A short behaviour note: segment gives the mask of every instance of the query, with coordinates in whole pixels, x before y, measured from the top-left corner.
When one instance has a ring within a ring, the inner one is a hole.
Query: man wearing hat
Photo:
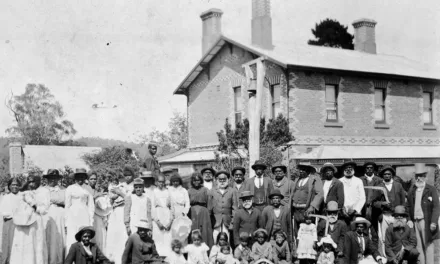
[[[158,144],[155,142],[149,142],[148,147],[148,151],[147,156],[143,164],[143,166],[146,170],[151,171],[155,173],[159,173],[160,171],[160,166],[157,160],[156,156]]]
[[[234,191],[236,194],[238,208],[242,208],[242,203],[240,199],[239,200],[239,195],[244,189],[244,178],[246,171],[247,170],[243,167],[239,166],[238,167],[234,167],[232,170],[233,181],[231,181],[231,187]]]
[[[265,207],[262,213],[262,226],[268,233],[270,240],[275,239],[273,236],[276,232],[280,230],[287,234],[287,239],[289,246],[292,241],[291,236],[291,216],[290,211],[288,207],[281,204],[281,202],[284,198],[279,189],[274,189],[269,196],[269,199],[271,199],[271,204]]]
[[[335,255],[336,259],[335,263],[340,263],[343,255],[344,250],[345,235],[348,230],[346,223],[343,221],[338,219],[339,214],[340,210],[339,206],[336,201],[329,201],[326,206],[325,210],[327,218],[329,223],[328,226],[327,235],[331,236],[332,240],[337,244]],[[321,220],[318,224],[317,228],[318,240],[324,238],[326,233],[327,224],[325,220]]]
[[[273,184],[275,189],[279,189],[284,198],[281,202],[282,204],[283,205],[288,206],[291,198],[291,194],[293,193],[294,187],[294,182],[286,177],[287,169],[287,167],[281,164],[277,164],[273,166],[272,167],[272,174],[274,175]]]
[[[408,215],[404,206],[399,205],[394,208],[393,216],[395,220],[393,224],[390,225],[386,232],[385,241],[385,252],[389,263],[400,264],[404,260],[408,261],[408,263],[417,263],[418,256],[419,254],[416,248],[417,246],[417,241],[414,229],[408,227],[407,222]]]
[[[232,229],[232,224],[233,214],[238,208],[236,194],[233,189],[229,187],[229,182],[230,174],[226,171],[219,171],[215,174],[216,184],[216,188],[212,189],[208,196],[209,212],[214,216],[215,222],[214,220],[213,231],[214,242],[216,245],[217,241],[216,240],[218,233],[223,232],[227,233],[229,239],[229,229]]]
[[[293,228],[296,235],[300,224],[304,222],[304,214],[312,213],[319,210],[323,195],[323,191],[321,179],[315,175],[316,169],[308,163],[300,163],[296,166],[299,171],[299,176],[294,182],[294,187],[292,191],[291,208],[293,215],[294,224]]]
[[[234,241],[235,245],[240,245],[240,239],[239,234],[245,232],[250,235],[256,230],[262,226],[262,218],[260,210],[253,208],[253,194],[249,191],[242,191],[239,198],[242,202],[243,208],[237,210],[234,216],[233,223],[233,229]]]
[[[345,197],[344,194],[344,187],[341,181],[334,177],[337,172],[337,168],[331,163],[325,163],[321,169],[321,173],[323,180],[323,199],[322,201],[324,205],[334,200],[337,204],[339,209],[343,209]]]
[[[159,256],[157,252],[155,244],[153,240],[149,234],[151,231],[151,223],[149,220],[141,219],[135,224],[137,231],[131,235],[126,242],[124,251],[122,257],[122,264],[126,264],[133,263],[131,264],[150,263],[155,263],[155,261],[159,261]]]
[[[407,199],[408,209],[411,221],[408,222],[410,227],[414,226],[415,227],[417,242],[417,249],[420,254],[419,257],[419,263],[423,264],[428,263],[426,264],[434,263],[434,245],[433,240],[437,239],[440,237],[438,224],[440,212],[439,198],[435,187],[426,183],[427,172],[425,164],[416,163],[415,166],[415,177],[416,181],[414,186],[409,190]]]
[[[152,202],[145,193],[144,188],[144,182],[141,178],[136,178],[133,182],[134,188],[133,193],[125,197],[124,214],[124,221],[128,235],[136,233],[137,229],[136,225],[139,221],[143,219],[147,219],[151,224],[152,214]]]
[[[94,264],[101,263],[108,264],[112,263],[102,252],[102,250],[95,244],[91,242],[95,235],[95,229],[91,226],[80,227],[80,230],[76,233],[75,238],[77,242],[73,244],[70,248],[69,252],[64,262],[58,262],[56,263],[74,264]]]
[[[377,263],[384,264],[386,263],[379,254],[377,247],[369,237],[368,235],[365,235],[365,230],[369,228],[372,224],[366,219],[361,217],[357,217],[352,223],[352,231],[347,232],[345,236],[344,249],[344,263],[357,264],[362,264]]]
[[[362,212],[366,217],[372,224],[373,228],[377,231],[377,225],[378,218],[380,214],[380,211],[373,207],[373,202],[383,195],[381,191],[369,189],[365,189],[366,202]],[[366,162],[363,167],[364,169],[364,175],[359,178],[362,180],[364,186],[377,187],[382,185],[383,179],[375,175],[377,169],[377,165],[373,162]]]
[[[173,175],[174,173],[175,168],[168,166],[161,168],[161,172],[165,177],[166,182],[167,180],[169,181]]]
[[[346,223],[349,224],[355,216],[360,214],[364,205],[366,200],[364,186],[362,181],[359,177],[354,177],[355,167],[356,169],[356,163],[352,161],[349,161],[344,163],[341,167],[343,173],[343,177],[339,179],[343,183],[344,189],[344,193],[345,197],[344,202],[344,206],[342,211],[342,215],[345,219]]]
[[[144,171],[141,172],[140,179],[143,180],[144,184],[144,190],[145,194],[150,200],[153,204],[154,195],[154,192],[153,192],[156,187],[154,184],[155,184],[155,179],[153,175],[153,172],[144,170]]]
[[[270,193],[273,189],[273,184],[271,179],[264,176],[264,172],[267,167],[262,161],[257,160],[251,167],[255,172],[255,177],[250,178],[245,181],[245,189],[243,190],[249,191],[254,194],[253,200],[254,204],[254,207],[262,212],[264,208],[268,203],[269,198],[268,197]]]
[[[215,186],[213,180],[214,176],[216,173],[216,171],[211,167],[206,167],[201,170],[202,177],[203,175],[203,185],[209,190],[213,189]]]

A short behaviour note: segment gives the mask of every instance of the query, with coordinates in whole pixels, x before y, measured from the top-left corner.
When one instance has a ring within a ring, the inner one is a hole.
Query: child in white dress
[[[176,239],[172,241],[171,246],[172,251],[169,254],[165,260],[165,262],[169,263],[170,264],[186,264],[187,262],[183,255],[181,251],[182,247],[182,242]]]
[[[332,239],[329,235],[327,236],[322,238],[320,242],[316,243],[321,247],[322,245],[323,250],[320,254],[318,259],[317,264],[334,264],[335,259],[334,252],[333,252],[337,247],[336,243],[332,240]]]
[[[305,223],[301,223],[298,233],[298,247],[297,249],[298,259],[302,259],[315,260],[317,253],[313,248],[314,245],[317,240],[317,230],[316,225],[312,223],[312,220],[310,216],[306,215],[305,218]]]
[[[189,244],[184,248],[183,253],[188,253],[187,263],[190,264],[209,264],[209,260],[208,255],[209,247],[203,242],[202,242],[200,230],[196,229],[197,230],[193,230],[191,236],[192,240],[192,244]]]

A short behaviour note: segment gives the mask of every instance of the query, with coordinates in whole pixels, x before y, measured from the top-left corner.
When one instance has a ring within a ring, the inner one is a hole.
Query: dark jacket
[[[431,243],[434,239],[438,239],[440,237],[438,224],[440,213],[439,197],[436,190],[434,186],[426,184],[422,194],[421,205],[424,216],[425,222],[425,231],[426,243]],[[414,186],[409,190],[408,195],[407,203],[408,205],[407,212],[409,212],[411,220],[414,221],[414,217],[416,190],[416,186]],[[433,232],[431,232],[430,227],[431,223],[437,224],[437,229]]]
[[[344,250],[345,235],[349,230],[345,222],[341,220],[337,220],[337,221],[334,225],[334,227],[332,231],[329,226],[328,234],[337,245],[336,252],[344,252],[343,248]],[[318,240],[319,240],[325,236],[326,221],[325,220],[321,220],[318,224],[317,229]]]
[[[262,228],[263,228],[267,231],[269,235],[268,240],[271,240],[273,235],[273,231],[274,217],[275,217],[274,212],[274,206],[270,205],[266,207],[265,207],[262,213]],[[287,235],[287,240],[289,244],[292,242],[291,231],[291,219],[289,207],[281,205],[280,208],[281,212],[280,213],[281,230],[285,232]]]
[[[362,253],[364,257],[365,256],[372,255],[376,260],[379,255],[377,248],[372,241],[368,236],[364,236],[365,247],[365,251],[361,253],[361,249],[357,234],[355,231],[350,231],[345,234],[344,251],[344,264],[355,264],[359,263],[358,254]]]
[[[366,201],[365,206],[369,206],[372,205],[372,202],[377,199],[377,196],[381,196],[382,195],[381,191],[368,189],[365,189]],[[382,182],[383,184],[383,179],[377,176],[373,176],[371,183],[370,181],[369,183],[366,175],[360,177],[365,187],[366,186],[381,186]]]
[[[232,222],[233,216],[238,208],[236,194],[231,187],[227,187],[224,194],[221,194],[220,190],[216,188],[211,190],[209,193],[208,204],[208,209],[210,213],[214,216],[215,222],[213,223],[213,227],[216,228],[220,227],[223,223],[228,229],[230,227]]]
[[[144,161],[142,165],[142,167],[146,168],[149,171],[156,172],[156,173],[160,172],[160,166],[156,157],[151,155],[150,153],[147,153],[146,159]]]
[[[147,239],[147,241],[143,241],[137,233],[133,233],[128,239],[126,243],[124,251],[122,257],[122,264],[144,264],[149,262],[153,262],[158,259],[158,255],[153,239]]]
[[[323,199],[323,187],[321,179],[318,176],[314,175],[310,175],[308,180],[307,182],[309,190],[307,199],[306,208],[308,208],[311,206],[317,210],[321,209],[320,208],[321,203]],[[296,190],[296,188],[299,178],[296,178],[294,182],[294,187],[292,193],[292,197],[293,197]],[[291,203],[292,203],[292,199],[290,199],[290,206],[288,207],[292,208]]]
[[[252,236],[254,231],[263,226],[262,220],[262,216],[260,210],[254,208],[251,214],[250,214],[244,209],[239,209],[236,213],[233,220],[233,231],[234,241],[235,245],[239,245],[240,243],[239,237],[240,233],[245,232]]]
[[[390,202],[391,211],[392,209],[393,211],[395,207],[399,205],[405,205],[405,194],[406,194],[401,184],[395,181],[393,181],[391,191],[388,191],[385,186],[385,183],[382,183],[378,186],[385,188],[387,193],[387,196]],[[385,202],[385,198],[383,194],[382,193],[373,203],[374,207],[380,209],[381,209],[381,205],[384,200]]]
[[[326,199],[324,204],[324,198],[323,196],[321,203],[322,201],[323,209],[324,209],[326,204],[331,201],[334,201],[338,203],[338,208],[342,209],[344,205],[345,200],[343,183],[339,180],[335,178],[333,178],[328,191]],[[324,183],[325,182],[321,183],[324,184]]]
[[[269,195],[274,188],[273,185],[272,180],[268,177],[263,177],[263,187],[265,191],[265,203],[268,204],[269,204]],[[256,176],[255,177],[249,178],[245,181],[245,187],[243,191],[249,191],[253,194],[254,194],[255,184],[254,180]]]
[[[243,208],[242,205],[242,201],[243,200],[239,199],[240,195],[240,193],[244,191],[245,189],[245,182],[242,183],[239,189],[237,188],[237,184],[234,182],[230,184],[230,186],[236,194],[236,196],[237,202],[236,202],[239,209]]]
[[[414,229],[407,227],[409,226],[403,226],[403,232],[395,229],[391,223],[387,229],[385,237],[385,251],[388,261],[392,262],[396,258],[396,254],[401,251],[402,245],[406,250],[410,251],[415,249],[417,245],[417,241]]]
[[[103,263],[103,264],[107,263],[111,263],[108,258],[104,256],[100,249],[94,243],[90,243],[90,247],[92,254],[92,256],[88,262],[88,258],[89,258],[82,245],[80,241],[71,245],[69,252],[64,262],[64,264],[73,264],[71,263],[80,264],[90,264],[88,263],[94,264]]]

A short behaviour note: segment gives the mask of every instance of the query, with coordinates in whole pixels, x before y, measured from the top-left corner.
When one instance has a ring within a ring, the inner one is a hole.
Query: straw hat
[[[93,227],[91,226],[83,226],[85,227],[81,227],[77,233],[75,234],[75,238],[79,243],[81,240],[81,238],[85,231],[86,232],[90,232],[91,234],[90,240],[91,239],[95,236],[95,231]]]

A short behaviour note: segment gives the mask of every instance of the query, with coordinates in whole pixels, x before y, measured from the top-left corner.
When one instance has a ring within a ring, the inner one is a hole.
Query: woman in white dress
[[[170,182],[171,180],[171,185],[168,189],[170,194],[171,202],[171,206],[172,206],[174,210],[174,214],[175,218],[182,216],[187,216],[188,213],[190,208],[190,204],[188,192],[185,188],[182,187],[183,182],[181,177],[176,175],[175,175],[171,177]]]
[[[108,192],[108,185],[102,185],[95,188],[99,188],[99,195],[95,196],[95,205],[94,224],[94,228],[96,232],[95,236],[93,240],[99,248],[100,248],[104,255],[107,255],[107,232],[108,220],[109,216],[113,209],[111,204],[110,199]]]
[[[88,175],[85,169],[77,169],[74,175],[75,183],[66,189],[65,202],[65,208],[66,222],[67,234],[66,239],[67,253],[72,244],[76,243],[75,235],[81,227],[86,226],[93,226],[94,209],[94,203],[93,198],[89,191],[85,187],[84,183],[88,176]]]
[[[172,241],[171,234],[170,230],[173,219],[173,214],[171,204],[171,198],[170,194],[168,190],[165,186],[165,178],[163,175],[159,175],[157,179],[157,187],[153,191],[153,208],[152,212],[153,216],[153,239],[155,242],[158,253],[161,256],[169,256],[172,251],[170,246]]]

